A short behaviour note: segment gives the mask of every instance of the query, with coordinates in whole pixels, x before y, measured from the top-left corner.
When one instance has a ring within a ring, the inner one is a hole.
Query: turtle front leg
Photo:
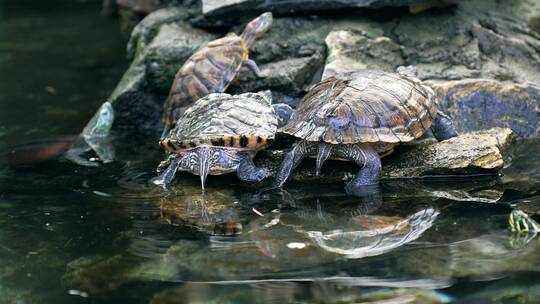
[[[287,153],[282,162],[281,165],[276,174],[276,177],[273,184],[270,189],[278,188],[282,187],[289,177],[291,173],[301,162],[309,153],[312,149],[317,147],[317,145],[303,140],[301,142],[297,143],[289,153]]]
[[[171,162],[165,171],[160,175],[153,179],[152,178],[152,183],[162,186],[164,188],[172,182],[174,178],[178,168],[180,165],[182,157],[178,156],[174,158],[173,158]]]
[[[239,163],[237,171],[237,175],[239,179],[244,181],[251,182],[258,182],[262,180],[271,175],[270,169],[266,168],[259,168],[255,166],[251,157],[246,153],[240,153],[239,156]]]
[[[454,137],[458,135],[456,131],[452,121],[450,117],[441,111],[439,110],[433,122],[431,129],[433,134],[438,141],[445,140]]]
[[[248,59],[243,62],[243,67],[247,68],[249,70],[259,78],[264,78],[268,77],[268,73],[261,72],[261,71],[257,65],[256,62],[250,59]]]
[[[335,151],[338,157],[348,159],[355,162],[362,167],[361,169],[355,178],[347,184],[347,188],[351,189],[354,188],[378,184],[381,172],[381,161],[378,153],[371,145],[367,144],[362,145],[358,144],[356,145],[342,145],[336,146]]]

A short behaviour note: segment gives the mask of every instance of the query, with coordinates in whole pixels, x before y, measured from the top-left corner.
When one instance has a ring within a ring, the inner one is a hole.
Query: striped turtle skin
[[[416,68],[410,67],[399,67],[395,73],[370,70],[361,70],[328,78],[314,86],[302,100],[287,124],[280,131],[301,139],[285,157],[276,175],[273,188],[282,187],[294,169],[307,156],[316,156],[316,174],[318,175],[326,159],[355,161],[362,168],[356,177],[350,181],[346,188],[349,193],[365,195],[365,186],[378,184],[381,172],[381,157],[391,153],[395,144],[402,142],[408,142],[420,137],[429,129],[439,141],[458,135],[449,117],[437,109],[438,104],[432,89],[422,83],[416,76]]]
[[[200,99],[180,116],[175,127],[166,138],[160,142],[161,147],[175,155],[165,171],[153,181],[156,184],[165,186],[172,181],[177,170],[190,172],[201,177],[201,185],[204,192],[206,175],[217,175],[236,171],[240,180],[255,182],[270,176],[270,171],[265,168],[257,168],[252,160],[258,150],[264,149],[274,138],[277,131],[278,119],[271,104],[271,95],[270,91],[256,93],[246,93],[238,95],[231,95],[224,93],[212,93]]]
[[[249,23],[243,33],[239,36],[234,33],[230,33],[224,37],[210,42],[193,54],[184,64],[177,73],[163,108],[163,119],[164,129],[161,139],[165,137],[170,129],[174,127],[176,121],[185,110],[197,100],[211,93],[220,93],[225,91],[229,85],[235,78],[238,72],[243,65],[250,69],[258,76],[263,77],[255,63],[249,59],[249,49],[256,38],[261,36],[272,26],[272,13],[265,13]]]
[[[390,143],[409,142],[419,137],[430,128],[437,113],[437,103],[432,89],[424,85],[416,78],[398,74],[379,71],[364,70],[347,74],[339,78],[331,77],[317,84],[304,98],[286,126],[280,131],[310,141],[321,141],[332,144],[377,143]]]

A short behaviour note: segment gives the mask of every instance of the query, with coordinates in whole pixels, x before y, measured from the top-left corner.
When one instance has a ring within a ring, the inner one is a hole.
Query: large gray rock
[[[382,179],[438,177],[479,175],[496,175],[504,166],[504,153],[514,138],[511,129],[496,128],[494,129],[465,133],[445,141],[437,142],[433,139],[427,139],[399,147],[390,156],[383,158]],[[359,168],[351,162],[329,161],[323,168],[320,176],[315,176],[315,167],[313,162],[304,161],[303,165],[294,171],[291,179],[298,181],[312,181],[324,183],[333,183],[349,180],[357,174]],[[258,154],[256,161],[259,165],[268,166],[275,171],[279,166],[286,151],[278,150],[264,150]]]
[[[458,131],[462,132],[499,127],[510,128],[518,135],[524,137],[540,137],[540,86],[533,83],[507,83],[486,79],[470,79],[464,80],[441,82],[428,82],[439,98],[442,109],[451,116]]]
[[[355,68],[369,68],[390,71],[398,65],[416,65],[421,79],[434,79],[453,80],[469,78],[491,78],[521,82],[529,81],[540,82],[540,57],[538,53],[540,46],[540,35],[516,15],[503,15],[474,6],[477,4],[461,3],[458,9],[437,14],[405,15],[397,20],[397,25],[390,29],[385,28],[385,33],[380,37],[350,29],[346,31],[335,31],[329,34],[326,40],[329,55],[325,75],[334,74],[341,71],[348,71]],[[486,5],[491,2],[487,0],[480,3]],[[499,5],[501,10],[505,9],[504,5]]]
[[[399,66],[406,64],[401,54],[401,46],[396,43],[389,38],[384,36],[372,37],[368,33],[349,30],[337,30],[329,33],[325,39],[328,53],[322,79],[342,73],[350,72],[361,69],[376,69],[390,72],[395,70]]]

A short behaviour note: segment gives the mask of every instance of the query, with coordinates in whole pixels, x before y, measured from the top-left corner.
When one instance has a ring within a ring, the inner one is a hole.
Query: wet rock
[[[465,133],[453,138],[440,142],[433,142],[414,146],[410,151],[404,151],[389,159],[385,163],[386,167],[383,171],[383,176],[388,177],[403,177],[430,176],[454,174],[459,175],[466,174],[496,173],[503,168],[504,162],[503,157],[504,149],[508,147],[514,137],[510,129],[495,128],[494,129]]]
[[[71,262],[67,266],[67,270],[62,278],[62,282],[65,287],[72,289],[84,290],[92,294],[113,290],[121,286],[130,282],[136,281],[136,278],[131,277],[127,274],[127,270],[131,261],[123,256],[118,255],[112,256],[88,256],[82,257]]]
[[[326,280],[325,284],[314,284],[307,289],[304,284],[292,282],[262,282],[258,284],[244,285],[237,287],[226,286],[226,287],[213,284],[190,283],[162,291],[154,295],[150,303],[155,304],[206,303],[214,302],[219,303],[306,303],[306,291],[313,297],[309,302],[334,304],[371,303],[402,303],[403,299],[409,300],[413,303],[436,304],[448,303],[451,298],[440,292],[426,289],[414,288],[372,288],[368,290],[362,286],[357,286],[353,283],[345,282],[344,277],[332,282]],[[359,278],[351,278],[352,281]]]
[[[435,91],[445,112],[451,116],[458,131],[462,132],[499,127],[510,128],[518,135],[524,137],[536,137],[540,136],[540,88],[537,84],[529,83],[505,83],[494,80],[484,79],[471,79],[458,81],[440,82],[427,82]]]
[[[511,129],[494,128],[494,129],[465,133],[445,141],[437,142],[433,139],[427,139],[398,147],[390,156],[383,158],[382,179],[398,178],[433,177],[439,177],[460,175],[497,174],[504,164],[503,156],[506,149],[514,137]],[[304,164],[294,171],[292,175],[292,180],[303,181],[332,182],[345,181],[355,176],[360,168],[349,162],[332,161],[324,166],[319,177],[315,176],[314,162],[304,161]],[[278,168],[285,151],[281,150],[263,150],[256,159],[257,164],[270,166],[274,171]]]

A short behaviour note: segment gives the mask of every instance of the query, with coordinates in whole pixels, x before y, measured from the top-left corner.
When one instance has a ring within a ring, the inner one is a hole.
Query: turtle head
[[[271,28],[273,20],[272,12],[266,12],[249,22],[241,35],[245,42],[248,49],[252,44],[255,39],[261,36],[265,33]]]
[[[107,137],[112,126],[114,119],[114,113],[113,108],[110,102],[105,102],[98,110],[92,118],[85,127],[82,134],[85,137],[90,138],[101,137]]]
[[[185,151],[180,154],[179,170],[187,171],[200,176],[201,186],[203,193],[205,190],[206,177],[210,174],[217,175],[234,171],[238,164],[235,149],[224,149],[221,147],[202,145],[201,146]]]

